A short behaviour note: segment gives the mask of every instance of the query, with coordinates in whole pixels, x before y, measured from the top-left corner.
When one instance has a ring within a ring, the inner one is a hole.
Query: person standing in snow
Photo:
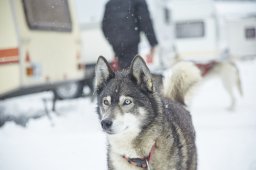
[[[158,43],[153,26],[147,4],[145,0],[109,0],[106,4],[103,18],[102,23],[102,30],[104,35],[112,47],[116,57],[118,58],[119,69],[127,68],[130,64],[134,56],[138,54],[138,48],[140,40],[140,33],[144,32],[148,40],[151,47],[148,57],[152,58],[154,54],[155,48]]]

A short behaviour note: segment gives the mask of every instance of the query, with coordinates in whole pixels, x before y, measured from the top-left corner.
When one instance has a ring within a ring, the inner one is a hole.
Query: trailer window
[[[194,22],[188,21],[190,22],[177,22],[175,26],[176,36],[176,38],[180,39],[185,38],[199,38],[204,37],[205,33],[205,26],[203,21],[192,21]]]
[[[47,30],[52,31],[71,32],[72,30],[72,24],[67,0],[23,0],[23,4],[25,12],[27,23],[30,29],[33,30]]]
[[[256,29],[253,27],[249,27],[251,28],[245,28],[245,35],[246,39],[255,39],[256,37]]]

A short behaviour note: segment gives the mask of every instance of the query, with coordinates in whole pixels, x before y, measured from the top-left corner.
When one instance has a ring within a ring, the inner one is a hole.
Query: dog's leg
[[[223,63],[221,68],[220,69],[221,74],[221,79],[224,87],[228,94],[231,101],[230,106],[229,105],[228,110],[233,111],[235,109],[236,105],[236,100],[234,92],[234,88],[236,85],[237,79],[236,70],[231,64],[227,63]]]
[[[232,111],[235,110],[236,103],[236,99],[233,92],[233,88],[232,85],[233,83],[226,80],[223,80],[222,78],[222,80],[224,87],[226,90],[230,98],[231,102],[229,108],[228,106],[228,110]]]
[[[241,80],[240,73],[239,69],[235,63],[231,63],[234,67],[236,71],[236,75],[235,73],[236,77],[236,85],[239,92],[241,96],[243,96],[243,92]]]

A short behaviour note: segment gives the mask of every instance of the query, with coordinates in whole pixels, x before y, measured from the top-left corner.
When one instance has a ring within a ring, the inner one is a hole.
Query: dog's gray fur
[[[136,55],[129,69],[120,71],[114,73],[111,69],[104,57],[99,57],[96,68],[96,86],[98,107],[97,108],[98,114],[103,128],[107,135],[108,143],[108,170],[139,170],[143,169],[135,166],[136,165],[129,164],[127,160],[122,157],[124,155],[130,158],[144,158],[148,156],[154,143],[155,145],[155,150],[149,163],[149,167],[154,170],[195,170],[197,167],[197,154],[195,142],[195,133],[190,114],[183,106],[184,102],[185,94],[195,83],[195,79],[190,77],[190,81],[185,81],[189,77],[184,76],[184,72],[198,78],[199,71],[183,70],[177,71],[174,76],[176,80],[170,83],[181,83],[181,87],[186,87],[186,92],[180,87],[175,85],[162,97],[157,91],[150,72],[142,58]]]

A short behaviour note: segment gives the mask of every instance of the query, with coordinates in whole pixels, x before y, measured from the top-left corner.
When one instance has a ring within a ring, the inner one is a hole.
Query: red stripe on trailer
[[[19,61],[19,49],[17,48],[11,48],[7,49],[0,49],[0,64],[5,64],[18,63]]]

